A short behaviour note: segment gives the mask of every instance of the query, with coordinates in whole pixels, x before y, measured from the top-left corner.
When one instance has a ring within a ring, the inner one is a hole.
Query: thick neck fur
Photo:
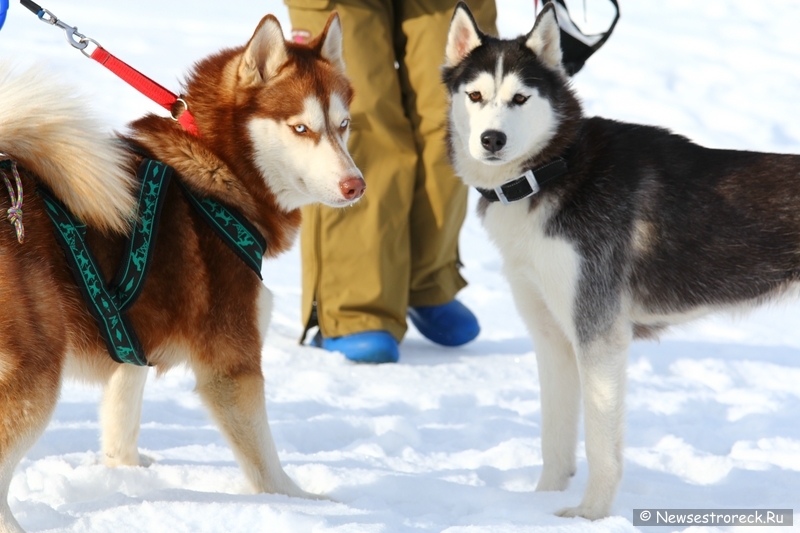
[[[196,120],[200,134],[199,138],[187,132],[174,121],[153,115],[146,116],[130,124],[130,137],[149,151],[158,159],[175,168],[184,183],[197,191],[237,208],[262,232],[268,243],[267,256],[273,256],[289,248],[294,240],[301,218],[299,210],[285,210],[279,206],[274,195],[267,185],[270,176],[263,176],[253,163],[253,148],[245,126],[256,108],[252,93],[237,89],[237,69],[243,48],[222,52],[197,64],[187,82],[184,96]]]
[[[534,153],[530,153],[522,165],[523,169],[533,168],[547,163],[558,157],[565,157],[569,149],[575,141],[579,134],[584,121],[581,105],[565,79],[565,86],[554,105],[558,119],[558,126],[555,133],[548,143],[540,150]]]

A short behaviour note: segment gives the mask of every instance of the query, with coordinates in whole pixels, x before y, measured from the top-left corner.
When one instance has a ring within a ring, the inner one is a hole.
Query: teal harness
[[[126,314],[140,295],[145,283],[154,252],[161,211],[174,170],[163,163],[144,158],[136,175],[141,183],[138,207],[138,217],[126,243],[122,260],[115,277],[110,284],[106,285],[96,260],[85,240],[87,227],[66,209],[64,205],[45,187],[39,186],[37,192],[45,203],[46,211],[54,226],[56,238],[64,251],[74,277],[90,312],[95,319],[110,355],[117,362],[144,366],[148,364],[143,348]],[[266,249],[266,241],[251,223],[238,212],[210,198],[200,198],[180,182],[176,181],[189,203],[239,258],[261,278],[261,262]]]

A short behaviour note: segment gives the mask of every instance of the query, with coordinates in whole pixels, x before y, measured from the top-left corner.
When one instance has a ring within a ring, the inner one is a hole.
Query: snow
[[[794,508],[794,524],[800,523],[800,304],[792,300],[742,317],[713,317],[675,331],[656,343],[634,343],[630,355],[625,476],[610,518],[594,522],[554,517],[554,510],[579,502],[588,474],[582,443],[577,475],[565,493],[532,493],[541,470],[540,399],[534,349],[514,309],[496,251],[471,212],[460,237],[464,274],[471,283],[459,297],[477,313],[484,331],[476,342],[459,349],[439,349],[411,330],[401,347],[400,365],[359,366],[317,349],[299,346],[299,256],[297,248],[264,266],[265,279],[277,298],[274,320],[263,354],[271,425],[284,466],[303,489],[328,495],[330,500],[310,501],[249,493],[230,450],[193,393],[194,377],[180,370],[148,379],[139,447],[155,461],[149,468],[104,468],[98,453],[98,389],[67,382],[50,426],[17,467],[8,496],[11,509],[27,531],[270,532],[631,532],[633,508]],[[649,2],[622,0],[622,17],[612,38],[574,80],[588,113],[668,127],[708,146],[800,153],[800,32],[800,2],[727,0]],[[222,47],[244,43],[263,14],[271,11],[289,28],[286,7],[278,2],[153,1],[122,2],[43,0],[44,6],[172,90],[193,61]],[[45,25],[13,2],[0,37],[0,56],[23,66],[44,62],[55,78],[68,81],[93,100],[96,111],[117,129],[146,111],[161,111],[103,69],[66,45],[60,31]],[[507,36],[529,31],[533,21],[533,1],[501,0],[499,8],[501,33]],[[605,0],[589,0],[586,20],[580,2],[572,2],[579,25],[600,26],[610,17]]]

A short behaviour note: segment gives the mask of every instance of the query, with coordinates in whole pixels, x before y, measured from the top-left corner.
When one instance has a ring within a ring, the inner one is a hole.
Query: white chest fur
[[[580,269],[580,257],[571,243],[563,239],[545,235],[546,224],[552,213],[552,206],[543,201],[532,211],[528,202],[524,200],[508,205],[493,202],[485,212],[483,223],[489,235],[500,251],[504,264],[504,273],[513,289],[526,293],[532,289],[536,290],[570,339],[576,341],[576,336],[573,319],[573,309]]]

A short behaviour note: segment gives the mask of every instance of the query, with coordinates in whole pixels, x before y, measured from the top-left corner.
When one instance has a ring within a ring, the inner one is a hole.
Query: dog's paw
[[[131,466],[148,467],[156,461],[151,457],[137,452],[132,454],[118,455],[113,455],[105,454],[103,460],[106,467],[113,468],[124,466]]]
[[[281,474],[267,482],[260,480],[260,484],[253,487],[256,493],[260,493],[279,494],[294,498],[300,498],[312,500],[331,500],[331,498],[325,495],[308,492],[302,489],[287,475],[281,471]]]
[[[306,491],[298,487],[294,482],[290,480],[291,486],[286,486],[279,491],[281,493],[291,497],[300,498],[311,500],[324,501],[330,501],[336,503],[340,503],[337,500],[330,496],[325,494],[315,493]]]
[[[561,509],[554,514],[558,516],[567,518],[580,517],[590,520],[597,520],[608,516],[608,511],[604,508],[599,508],[596,506],[589,506],[582,504],[575,507],[569,507]]]
[[[309,493],[304,491],[305,493],[304,498],[313,500],[322,501],[327,501],[335,503],[342,503],[330,496],[325,494],[321,494]]]
[[[543,470],[542,474],[538,482],[535,490],[538,492],[549,491],[563,491],[568,488],[571,477],[574,476],[574,472],[568,472],[565,474],[553,474],[549,471]]]
[[[324,494],[319,494],[308,492],[294,485],[290,490],[282,491],[286,495],[291,497],[322,501],[328,501],[337,502],[332,498]]]

